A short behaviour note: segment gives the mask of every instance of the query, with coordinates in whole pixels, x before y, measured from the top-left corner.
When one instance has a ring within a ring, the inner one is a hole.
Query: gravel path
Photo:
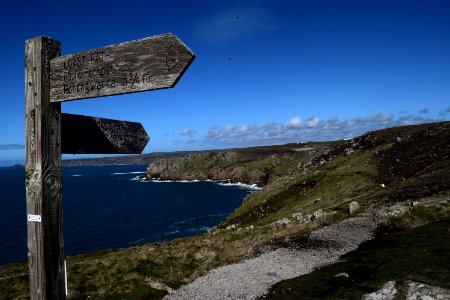
[[[300,245],[292,248],[280,248],[252,259],[236,264],[226,266],[213,270],[206,275],[197,279],[191,283],[182,287],[163,299],[197,299],[201,300],[236,299],[254,299],[265,294],[271,286],[282,280],[296,277],[311,272],[314,268],[337,261],[340,256],[355,249],[363,242],[372,238],[376,225],[370,218],[356,217],[339,222],[315,231],[311,233],[305,246]]]

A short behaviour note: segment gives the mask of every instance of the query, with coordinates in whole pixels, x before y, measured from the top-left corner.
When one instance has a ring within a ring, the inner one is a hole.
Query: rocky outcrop
[[[438,287],[431,286],[423,283],[415,282],[409,282],[407,286],[406,297],[404,298],[408,300],[429,299],[431,300],[436,299],[450,299],[450,290]],[[398,298],[397,295],[398,291],[395,281],[389,281],[379,290],[375,292],[363,296],[362,300],[393,300]]]
[[[389,281],[379,290],[377,291],[363,296],[362,300],[394,300],[397,294],[397,290],[395,286],[395,281]]]
[[[263,186],[267,184],[270,176],[268,171],[258,167],[250,168],[239,162],[237,158],[237,154],[233,152],[209,152],[207,153],[194,153],[166,159],[161,159],[149,165],[146,175],[147,179],[156,178],[163,180],[207,180],[222,181],[239,182],[247,184],[256,184],[259,186]]]
[[[256,184],[259,186],[264,186],[283,176],[298,172],[298,165],[301,164],[308,166],[308,162],[332,148],[333,144],[325,142],[319,143],[292,143],[283,145],[263,146],[235,149],[229,149],[217,151],[196,152],[184,153],[168,157],[163,157],[154,161],[149,165],[146,178],[158,178],[162,180],[208,180],[238,182],[249,184]]]
[[[398,203],[392,206],[388,206],[382,207],[376,211],[375,215],[379,218],[384,219],[394,218],[398,218],[402,216],[409,210],[409,206],[403,206]]]
[[[284,218],[273,222],[270,224],[269,225],[270,228],[275,229],[288,225],[291,222],[290,219],[286,218]]]

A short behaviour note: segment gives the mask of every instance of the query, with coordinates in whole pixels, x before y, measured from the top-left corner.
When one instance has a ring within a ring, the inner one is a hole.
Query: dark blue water
[[[134,245],[192,235],[203,232],[216,225],[242,203],[243,198],[254,190],[238,185],[223,185],[211,182],[147,182],[138,180],[137,176],[145,172],[147,166],[104,166],[100,167],[63,167],[63,198],[65,255],[72,255],[116,248],[127,247]],[[25,188],[24,181],[24,169],[0,168],[0,264],[26,261],[27,257]]]

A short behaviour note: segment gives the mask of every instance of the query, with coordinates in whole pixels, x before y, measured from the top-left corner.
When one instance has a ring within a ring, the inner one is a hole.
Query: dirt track
[[[315,247],[298,245],[292,248],[280,248],[252,259],[236,264],[226,266],[213,270],[205,276],[198,278],[193,282],[181,288],[169,295],[163,299],[197,299],[201,300],[236,299],[254,299],[265,294],[271,286],[282,280],[296,277],[311,272],[314,268],[337,261],[340,256],[355,249],[363,242],[372,238],[376,225],[372,219],[363,217],[356,217],[339,222],[312,232],[306,243]]]

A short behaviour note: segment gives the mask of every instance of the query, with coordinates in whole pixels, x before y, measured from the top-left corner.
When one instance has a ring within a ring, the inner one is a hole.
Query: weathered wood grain
[[[62,114],[62,154],[140,154],[148,143],[149,138],[143,127],[140,123],[85,116],[69,114]]]
[[[73,54],[55,58],[51,60],[51,68],[50,93],[52,102],[56,102],[136,92],[173,87],[181,77],[196,56],[179,38],[170,33],[151,37]]]
[[[60,55],[60,43],[47,37],[39,37],[26,41],[25,49],[25,71],[26,97],[25,111],[26,145],[26,191],[27,215],[36,215],[27,222],[28,236],[28,252],[30,276],[30,299],[65,299],[64,272],[63,264],[64,258],[64,251],[62,229],[61,184],[60,112],[61,108],[60,103],[50,103],[50,59]],[[39,216],[41,216],[41,222],[37,222]]]

